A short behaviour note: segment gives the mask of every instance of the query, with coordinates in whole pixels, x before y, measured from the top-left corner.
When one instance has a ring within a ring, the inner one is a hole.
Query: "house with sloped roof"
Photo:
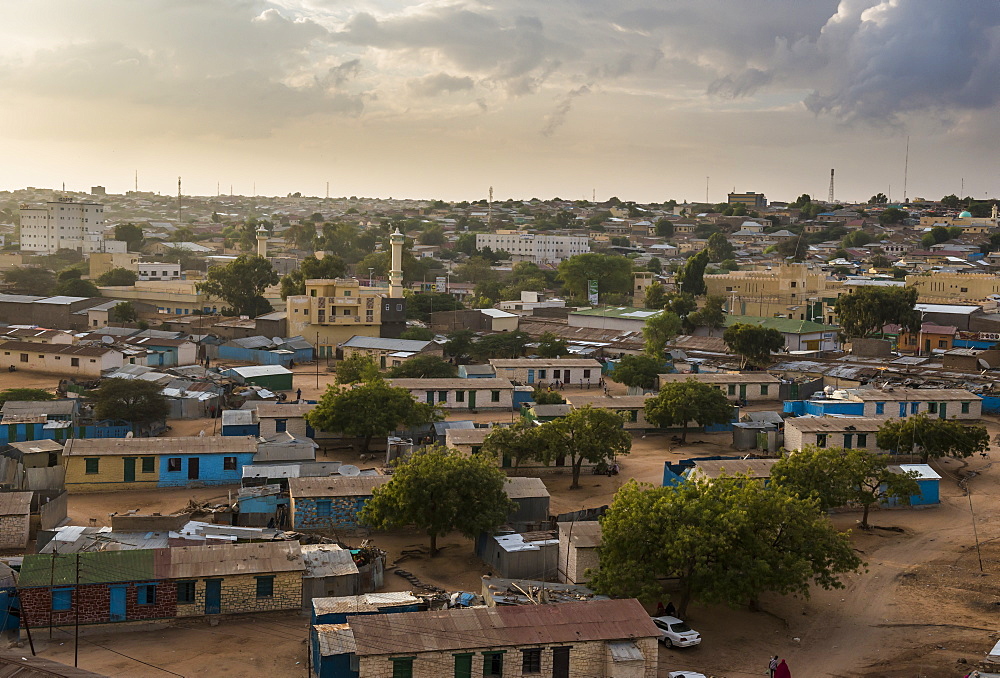
[[[749,324],[777,330],[785,337],[785,350],[790,351],[830,351],[837,350],[839,345],[837,337],[838,327],[808,320],[795,320],[790,318],[737,315],[726,315],[725,320],[725,328],[737,324]],[[703,336],[709,333],[709,328],[699,327],[693,334]]]
[[[400,365],[408,359],[420,354],[428,354],[443,358],[443,350],[440,345],[430,340],[413,340],[363,336],[357,335],[338,345],[338,352],[345,359],[357,354],[366,355],[372,358],[382,370]]]

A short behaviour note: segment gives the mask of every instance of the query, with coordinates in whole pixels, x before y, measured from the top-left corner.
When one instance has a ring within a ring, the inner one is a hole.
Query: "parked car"
[[[667,678],[708,678],[705,674],[697,672],[680,670],[682,671],[671,671],[667,673]]]
[[[662,616],[658,617],[654,617],[653,621],[660,631],[660,636],[659,640],[667,647],[688,647],[698,645],[701,641],[701,637],[699,633],[691,629],[685,622],[678,618],[670,616]]]

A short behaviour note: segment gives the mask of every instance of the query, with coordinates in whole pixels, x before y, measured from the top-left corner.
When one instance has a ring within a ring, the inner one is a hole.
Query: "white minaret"
[[[257,255],[262,258],[267,258],[267,245],[268,233],[265,227],[261,224],[256,231],[257,247]]]
[[[398,228],[390,236],[391,258],[391,268],[389,274],[389,298],[402,298],[403,294],[402,251],[405,238]]]

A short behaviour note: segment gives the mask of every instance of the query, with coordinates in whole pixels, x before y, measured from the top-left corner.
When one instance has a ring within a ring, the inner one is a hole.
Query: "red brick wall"
[[[54,625],[69,625],[76,623],[76,610],[51,611],[51,591],[47,588],[29,588],[19,590],[23,613],[31,627]],[[138,605],[137,600],[136,583],[126,584],[126,621],[172,618],[176,616],[176,584],[172,582],[148,582],[157,584],[157,601],[155,605]],[[80,612],[78,621],[82,624],[108,623],[110,614],[110,586],[105,584],[79,586]]]

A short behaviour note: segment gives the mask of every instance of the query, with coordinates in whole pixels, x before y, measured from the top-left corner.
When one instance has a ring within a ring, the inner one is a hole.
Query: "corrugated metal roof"
[[[777,463],[778,459],[757,459],[707,460],[699,460],[694,460],[695,470],[705,477],[710,478],[717,478],[723,475],[729,476],[742,475],[748,475],[752,478],[766,478],[770,477],[772,467]]]
[[[304,577],[322,577],[351,575],[359,572],[350,551],[333,544],[316,544],[314,545],[302,545],[301,551],[306,570]]]
[[[405,592],[393,592],[369,593],[353,596],[313,598],[312,602],[314,614],[318,616],[327,614],[344,613],[375,612],[380,608],[392,606],[418,605],[421,601],[409,592]]]
[[[216,545],[211,546],[179,547],[169,549],[169,578],[192,578],[241,574],[265,573],[295,571],[303,571],[305,567],[299,543],[290,541]]]
[[[356,652],[356,646],[353,631],[348,624],[320,624],[313,627],[316,631],[319,644],[319,651],[321,656],[328,656],[344,654],[352,654]]]
[[[0,654],[0,678],[104,678],[107,674],[99,674],[70,666],[37,656],[27,655],[21,652]]]
[[[456,389],[479,390],[489,390],[512,389],[513,385],[507,378],[478,378],[472,379],[450,378],[400,378],[387,380],[391,386],[405,388],[411,390],[445,390]]]
[[[193,437],[74,439],[68,440],[62,453],[66,456],[135,455],[198,454],[254,454],[257,450],[257,438],[253,436],[191,436]]]
[[[77,558],[79,558],[79,583],[86,584],[144,581],[157,579],[154,560],[157,550],[149,550],[133,550],[90,552],[63,555],[53,554],[30,554],[24,556],[18,583],[19,587],[59,586],[72,585],[77,582]]]
[[[256,410],[259,418],[293,418],[302,417],[317,406],[311,403],[278,403],[262,401],[257,404]]]
[[[354,336],[340,345],[343,348],[353,348],[392,351],[420,352],[433,342],[429,340],[417,340],[395,339],[378,337]]]
[[[33,492],[0,492],[0,515],[23,515],[30,512],[30,506]]]
[[[275,375],[291,375],[292,371],[282,366],[270,365],[261,365],[257,366],[234,367],[226,371],[237,374],[244,378],[248,378]]]
[[[482,444],[487,436],[491,433],[493,429],[484,428],[464,429],[458,429],[450,428],[445,431],[446,445],[450,446],[463,444],[468,445],[475,445]]]
[[[749,383],[780,383],[780,379],[770,374],[762,372],[754,372],[752,373],[701,373],[661,374],[657,376],[661,383],[669,383],[682,382],[691,379],[701,383],[710,384]]]
[[[627,641],[607,643],[613,662],[643,661],[644,657],[641,651],[634,642]]]
[[[796,417],[785,420],[786,428],[794,429],[803,432],[840,432],[848,430],[856,430],[862,432],[873,432],[878,431],[880,427],[886,423],[886,418],[846,417]],[[823,401],[827,402],[837,402],[835,401]]]
[[[549,497],[550,495],[544,483],[540,478],[524,477],[507,477],[505,484],[505,491],[508,497],[512,499],[526,498]]]
[[[222,426],[251,426],[257,423],[257,413],[253,410],[224,410],[222,414]]]
[[[6,401],[0,409],[0,413],[4,414],[27,415],[58,415],[69,416],[77,413],[79,405],[77,400],[68,399],[48,401]]]
[[[352,496],[371,496],[374,489],[391,481],[391,476],[377,475],[379,476],[334,476],[323,478],[288,478],[289,492],[292,497],[329,497]]]
[[[508,606],[370,615],[351,618],[350,624],[359,656],[513,646],[659,637],[658,631],[640,603],[635,598],[533,606]]]
[[[545,369],[580,368],[587,368],[600,369],[601,365],[596,359],[585,359],[563,358],[550,359],[540,358],[517,358],[513,359],[490,359],[489,363],[494,369],[513,368],[541,368]]]

